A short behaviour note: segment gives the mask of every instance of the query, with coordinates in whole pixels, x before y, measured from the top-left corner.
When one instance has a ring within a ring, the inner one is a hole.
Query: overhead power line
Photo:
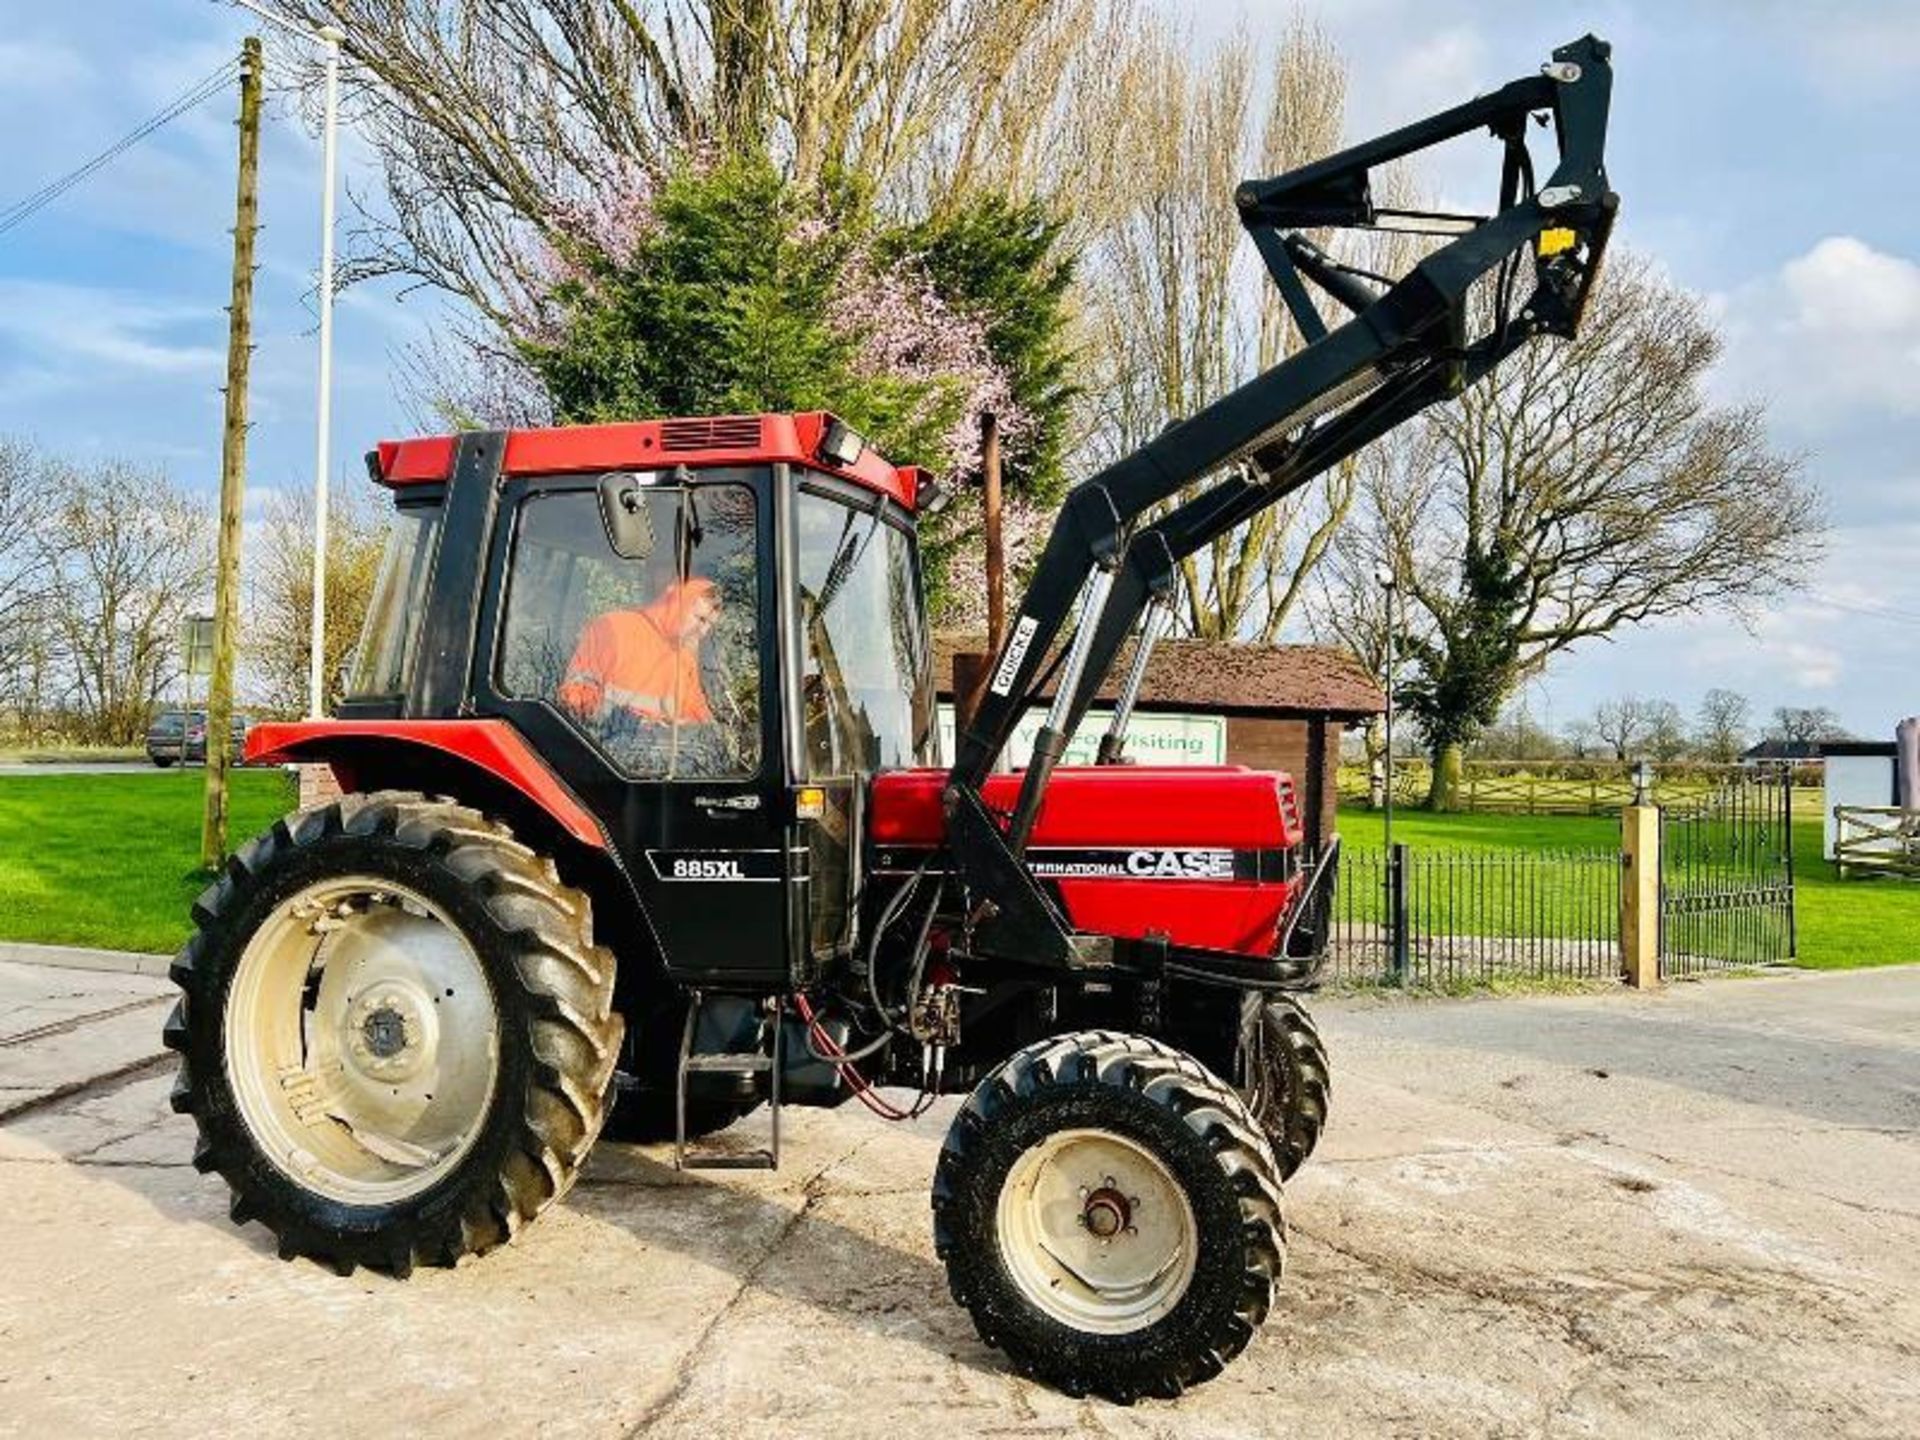
[[[1908,625],[1920,625],[1920,613],[1874,602],[1859,602],[1841,601],[1814,590],[1807,594],[1808,601],[1814,605],[1869,619],[1877,619]]]
[[[77,167],[0,211],[0,235],[4,235],[83,182],[126,151],[145,140],[174,120],[223,90],[239,71],[238,60],[229,60],[185,91],[114,144]]]

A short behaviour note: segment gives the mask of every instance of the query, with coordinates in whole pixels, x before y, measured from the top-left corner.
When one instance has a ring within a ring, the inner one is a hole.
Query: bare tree
[[[1650,730],[1653,706],[1635,696],[1626,696],[1597,705],[1592,720],[1592,730],[1597,739],[1612,751],[1615,760],[1624,761],[1635,758],[1640,744]]]
[[[1689,744],[1682,712],[1671,700],[1645,700],[1636,696],[1626,696],[1597,706],[1590,725],[1592,735],[1611,750],[1615,759],[1622,762],[1642,757],[1663,763],[1670,763],[1683,757]]]
[[[1271,53],[1240,31],[1195,64],[1188,36],[1170,23],[1144,29],[1138,62],[1155,78],[1133,91],[1127,109],[1115,117],[1129,202],[1088,256],[1095,334],[1089,387],[1100,407],[1099,458],[1122,455],[1297,350],[1303,341],[1235,221],[1234,189],[1249,176],[1280,173],[1332,152],[1340,145],[1346,82],[1345,63],[1322,31],[1296,20]],[[1324,559],[1352,502],[1358,467],[1350,461],[1184,562],[1184,628],[1194,636],[1274,640],[1298,606],[1309,574]],[[1403,270],[1414,252],[1407,236],[1379,236],[1362,257],[1369,269]]]
[[[448,396],[513,416],[538,416],[544,400],[499,334],[537,331],[543,296],[587,254],[618,252],[644,223],[658,179],[684,157],[764,151],[802,183],[836,173],[857,174],[891,213],[936,215],[982,191],[1051,200],[1068,221],[1067,247],[1086,256],[1076,347],[1108,403],[1086,403],[1075,430],[1086,455],[1127,450],[1298,344],[1273,297],[1250,301],[1253,257],[1233,219],[1232,187],[1248,174],[1278,172],[1338,146],[1345,68],[1322,34],[1298,24],[1271,55],[1238,36],[1197,73],[1186,37],[1170,24],[1143,21],[1137,0],[406,0],[270,0],[297,20],[339,23],[349,35],[350,110],[384,162],[385,192],[366,212],[350,274],[399,273],[418,277],[471,303],[483,323],[456,345],[463,363],[416,367],[432,377],[421,406],[448,418]],[[1325,548],[1352,491],[1350,465],[1191,564],[1189,629],[1275,636],[1299,598],[1301,580]]]
[[[313,501],[309,491],[277,491],[256,531],[249,555],[249,609],[245,652],[252,685],[264,708],[284,714],[302,714],[307,703],[312,616]],[[359,637],[386,538],[389,509],[364,487],[341,492],[329,507],[325,621],[322,672],[330,699],[337,698],[340,673]]]
[[[14,726],[29,731],[37,727],[46,668],[45,597],[50,574],[46,531],[55,487],[46,482],[45,461],[23,441],[0,437],[0,716],[10,715]]]
[[[1768,738],[1781,741],[1789,745],[1804,745],[1848,738],[1848,733],[1833,710],[1827,707],[1800,707],[1782,706],[1776,707],[1767,730]]]
[[[1698,712],[1695,736],[1695,743],[1703,758],[1717,764],[1731,764],[1738,760],[1748,743],[1751,707],[1745,695],[1723,688],[1713,688],[1705,693]]]
[[[1678,706],[1668,699],[1648,702],[1645,750],[1648,757],[1658,763],[1671,763],[1684,757],[1690,745],[1683,716]]]
[[[161,474],[123,462],[111,461],[87,468],[50,463],[45,478],[53,490],[53,525],[42,540],[49,573],[46,611],[59,654],[59,673],[79,738],[96,743],[131,744],[142,736],[152,707],[179,672],[181,623],[195,605],[206,602],[212,582],[213,527],[209,504],[195,504]]]
[[[1555,759],[1561,751],[1560,738],[1535,719],[1526,703],[1524,694],[1506,707],[1493,725],[1488,727],[1474,743],[1473,759],[1505,761],[1534,761]]]
[[[1395,613],[1394,598],[1386,586],[1385,553],[1372,530],[1350,525],[1337,531],[1316,573],[1307,612],[1308,629],[1316,641],[1349,651],[1385,691],[1394,683],[1388,672],[1392,635],[1403,619]],[[1384,759],[1386,751],[1384,716],[1371,716],[1364,725],[1364,750],[1369,765]],[[1386,478],[1376,449],[1358,456],[1363,489]]]
[[[1577,717],[1563,725],[1561,732],[1562,739],[1574,759],[1588,759],[1599,741],[1596,723],[1591,717]]]
[[[1611,257],[1577,341],[1530,344],[1493,375],[1386,447],[1398,479],[1378,489],[1365,520],[1399,575],[1415,617],[1408,638],[1419,672],[1404,691],[1436,758],[1430,804],[1452,806],[1463,746],[1494,717],[1515,687],[1558,653],[1650,618],[1746,605],[1800,585],[1821,541],[1822,507],[1795,458],[1771,450],[1759,407],[1717,408],[1706,399],[1703,382],[1719,354],[1720,338],[1705,307],[1630,253]]]

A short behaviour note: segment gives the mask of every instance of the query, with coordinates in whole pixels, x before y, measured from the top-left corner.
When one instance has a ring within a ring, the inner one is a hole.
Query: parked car
[[[169,710],[157,713],[147,733],[146,748],[150,761],[164,769],[178,762],[204,762],[206,757],[206,715],[204,711]],[[230,763],[239,764],[245,737],[253,722],[249,716],[237,713],[231,717]]]

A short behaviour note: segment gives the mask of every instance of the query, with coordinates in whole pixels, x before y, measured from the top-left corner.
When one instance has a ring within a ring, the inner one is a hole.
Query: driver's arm
[[[615,648],[606,616],[600,616],[585,627],[556,692],[556,698],[560,705],[582,718],[596,723],[604,720],[609,708],[606,677],[612,666]]]

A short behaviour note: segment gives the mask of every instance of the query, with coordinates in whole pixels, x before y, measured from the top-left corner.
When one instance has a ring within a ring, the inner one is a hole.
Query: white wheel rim
[[[1025,1300],[1050,1317],[1083,1333],[1124,1334],[1148,1327],[1174,1310],[1191,1282],[1197,1261],[1198,1230],[1187,1194],[1166,1165],[1144,1145],[1108,1130],[1077,1129],[1056,1132],[1024,1152],[1010,1169],[999,1196],[995,1215],[1003,1262]]]
[[[424,1192],[453,1169],[476,1141],[491,1105],[498,1075],[500,1027],[493,989],[471,945],[441,910],[408,888],[368,876],[348,876],[311,885],[284,901],[251,937],[235,970],[226,1006],[225,1063],[237,1108],[255,1142],[274,1165],[302,1187],[343,1203],[388,1205]]]

